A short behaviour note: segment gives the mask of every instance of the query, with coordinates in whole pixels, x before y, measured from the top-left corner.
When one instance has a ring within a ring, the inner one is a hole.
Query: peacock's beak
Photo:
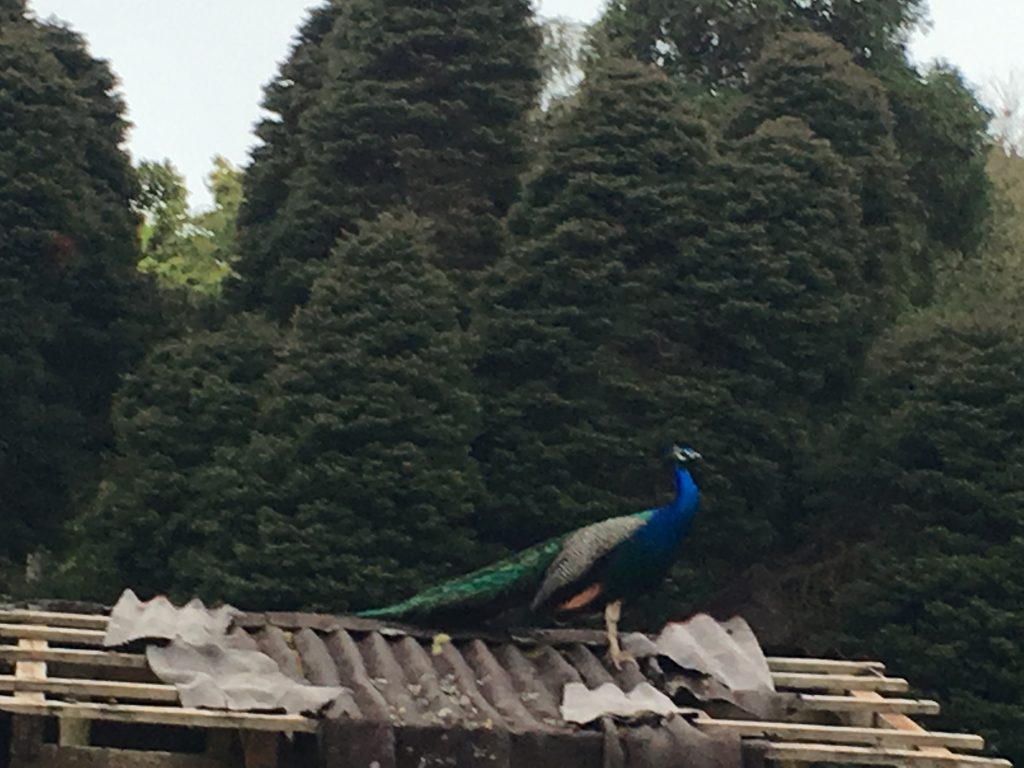
[[[700,453],[693,449],[688,447],[673,446],[673,454],[675,459],[683,463],[691,461],[699,460],[703,458]]]

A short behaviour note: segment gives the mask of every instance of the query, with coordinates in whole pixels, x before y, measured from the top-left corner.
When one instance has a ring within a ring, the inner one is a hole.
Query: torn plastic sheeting
[[[317,714],[326,708],[346,690],[341,687],[328,687],[299,684],[283,674],[275,661],[260,651],[217,645],[194,646],[175,641],[166,646],[148,646],[145,652],[152,671],[163,681],[175,685],[183,707],[222,709],[240,711],[284,711],[290,714]]]
[[[242,631],[231,631],[234,618],[242,614],[230,605],[210,610],[198,598],[178,609],[163,595],[145,603],[130,590],[126,590],[112,610],[104,642],[105,647],[118,647],[137,641],[147,641],[146,654],[150,668],[162,682],[174,685],[183,707],[251,711],[284,711],[290,714],[318,714],[346,692],[345,688],[308,685],[288,677],[273,658],[254,647],[252,639]]]
[[[606,683],[595,689],[591,690],[581,683],[568,683],[563,690],[561,713],[564,721],[583,725],[607,716],[630,719],[645,715],[654,714],[665,716],[676,713],[679,709],[672,700],[645,681],[627,693],[612,683]]]
[[[754,633],[742,618],[736,617],[722,623],[705,614],[698,614],[688,621],[668,624],[654,640],[638,634],[626,636],[624,645],[636,658],[653,657],[667,658],[684,672],[676,676],[667,675],[669,686],[683,687],[701,701],[727,701],[754,715],[765,718],[776,716],[783,704],[781,696],[776,693],[767,660]]]
[[[144,603],[130,588],[123,593],[112,610],[103,643],[105,647],[120,647],[139,640],[180,640],[196,646],[219,642],[227,633],[235,617],[242,613],[236,609],[226,605],[216,609],[208,609],[201,600],[194,599],[181,608],[174,606],[166,597],[160,596]]]

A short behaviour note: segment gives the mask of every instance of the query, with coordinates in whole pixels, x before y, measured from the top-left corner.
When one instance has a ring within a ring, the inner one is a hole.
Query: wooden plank
[[[178,702],[178,691],[171,685],[67,678],[30,679],[0,674],[0,691],[14,692],[18,695],[27,692],[86,698],[110,698],[128,701]]]
[[[161,706],[128,705],[80,702],[68,702],[49,700],[41,702],[24,700],[11,696],[0,696],[0,710],[20,715],[60,717],[71,716],[83,719],[207,728],[226,728],[256,731],[297,732],[314,733],[318,727],[318,720],[297,715],[246,713]]]
[[[22,661],[15,664],[15,675],[10,678],[24,684],[34,683],[45,681],[47,676],[47,666],[45,662],[37,661]],[[19,648],[32,651],[46,650],[47,646],[47,641],[31,639],[21,639],[18,643]],[[42,693],[22,692],[17,695],[21,698],[32,700],[42,700],[46,698]]]
[[[886,665],[877,661],[850,661],[780,657],[768,657],[767,661],[771,671],[782,673],[812,673],[835,674],[860,674],[884,672]]]
[[[142,751],[100,747],[64,746],[45,744],[35,758],[19,760],[13,764],[13,768],[224,768],[226,763],[209,759],[201,755],[160,751]]]
[[[838,714],[854,712],[883,713],[914,715],[937,715],[940,711],[940,706],[937,701],[899,698],[884,698],[877,694],[875,699],[865,699],[860,697],[850,696],[807,694],[799,694],[793,706],[798,711],[834,712]]]
[[[953,768],[958,765],[967,768],[1013,768],[1009,760],[951,753],[947,756],[931,755],[921,751],[912,750],[804,743],[774,743],[765,746],[764,758],[776,762],[833,763],[861,765],[919,766],[926,765]]]
[[[104,615],[95,615],[25,610],[0,610],[0,622],[15,624],[25,624],[84,629],[105,630],[109,621],[108,617]]]
[[[926,730],[906,715],[898,713],[877,714],[878,724],[883,727],[892,729],[897,732],[920,733]],[[875,701],[881,697],[877,693],[869,691],[852,691],[851,696],[866,701]],[[927,753],[936,756],[947,756],[950,750],[939,747],[934,747],[923,750]]]
[[[969,750],[984,750],[984,740],[977,735],[946,733],[932,733],[922,730],[916,732],[854,727],[792,723],[727,720],[700,718],[693,723],[703,731],[726,731],[748,738],[753,737],[776,738],[802,742],[818,742],[834,744],[850,744],[905,748],[924,747],[950,747]]]
[[[20,646],[0,646],[0,660],[11,662],[30,661],[39,661],[89,667],[145,669],[149,666],[144,655],[94,650],[53,648],[44,643],[42,648],[24,648]]]
[[[106,632],[95,630],[81,629],[25,624],[0,623],[0,637],[22,639],[41,640],[58,643],[67,643],[91,646],[101,646]]]
[[[857,690],[897,693],[906,692],[910,686],[904,678],[877,677],[853,675],[802,673],[777,673],[772,675],[776,687],[805,691],[818,690],[838,692]]]
[[[277,733],[263,732],[250,732],[242,731],[241,738],[244,754],[244,760],[245,768],[278,768],[280,741],[280,737]]]
[[[85,719],[69,716],[61,716],[58,721],[59,725],[58,742],[60,746],[89,746],[91,742],[91,729],[92,721]]]

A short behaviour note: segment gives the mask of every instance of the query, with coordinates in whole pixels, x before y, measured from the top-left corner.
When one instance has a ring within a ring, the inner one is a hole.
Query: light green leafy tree
[[[232,271],[232,264],[237,260],[236,223],[242,196],[241,181],[242,173],[225,158],[216,156],[206,184],[214,199],[214,206],[195,215],[189,210],[184,177],[168,159],[161,162],[145,161],[137,169],[143,186],[135,205],[141,214],[140,238],[143,256],[139,264],[140,271],[154,274],[165,287],[184,287],[202,296],[220,295],[221,283]]]

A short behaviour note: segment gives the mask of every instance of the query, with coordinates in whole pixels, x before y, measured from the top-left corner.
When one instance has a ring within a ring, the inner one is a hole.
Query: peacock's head
[[[672,457],[681,465],[685,465],[698,460],[702,459],[702,455],[689,446],[681,446],[675,443],[671,449]]]

